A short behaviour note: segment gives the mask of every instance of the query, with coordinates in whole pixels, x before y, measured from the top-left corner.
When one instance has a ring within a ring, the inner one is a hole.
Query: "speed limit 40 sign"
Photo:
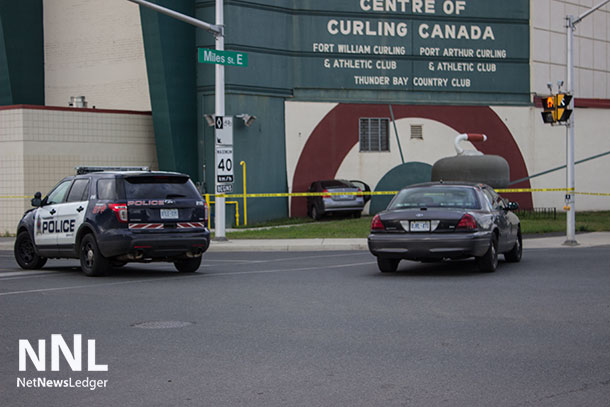
[[[221,193],[232,192],[232,183],[234,182],[233,163],[233,146],[216,146],[216,177],[217,193]]]

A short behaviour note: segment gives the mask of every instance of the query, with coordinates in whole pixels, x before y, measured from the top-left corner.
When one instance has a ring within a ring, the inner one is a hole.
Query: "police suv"
[[[172,261],[179,272],[195,272],[200,266],[203,254],[209,246],[210,233],[206,226],[208,213],[207,206],[188,175],[170,172],[150,171],[145,167],[76,167],[77,175],[65,177],[43,200],[39,191],[32,200],[33,209],[26,212],[19,223],[14,250],[16,261],[23,269],[38,269],[43,267],[48,258],[79,258],[84,273],[91,276],[102,275],[112,267],[119,267],[129,262]]]

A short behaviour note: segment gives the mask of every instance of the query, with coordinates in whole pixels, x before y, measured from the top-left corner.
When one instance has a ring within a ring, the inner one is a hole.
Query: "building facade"
[[[258,118],[248,127],[234,121],[234,162],[246,161],[248,192],[304,192],[312,181],[325,178],[361,179],[377,190],[400,168],[406,183],[425,181],[432,163],[441,158],[454,155],[453,140],[459,133],[486,133],[488,142],[467,147],[503,157],[510,163],[512,181],[534,176],[514,187],[565,188],[565,169],[550,171],[566,164],[566,128],[542,124],[540,97],[549,94],[548,82],[557,90],[557,82],[566,78],[566,15],[579,15],[594,5],[592,0],[515,0],[511,2],[482,0],[248,0],[225,0],[225,49],[248,53],[248,67],[226,66],[226,115],[249,114]],[[41,36],[44,66],[43,99],[47,105],[60,105],[76,94],[84,94],[90,104],[102,109],[151,110],[159,169],[185,171],[214,193],[214,131],[203,116],[215,113],[214,64],[197,63],[198,48],[214,48],[214,37],[209,33],[123,0],[100,2],[81,0],[37,0],[44,29]],[[582,21],[575,32],[576,161],[610,151],[610,6],[605,6]],[[305,215],[304,199],[266,198],[248,200],[249,220]],[[610,192],[610,181],[598,175],[610,170],[610,156],[603,156],[576,165],[576,185],[579,192]],[[213,23],[215,1],[160,0],[156,3]],[[563,192],[534,192],[509,196],[525,207],[564,207]],[[13,65],[5,62],[16,59],[11,51],[15,30],[4,23],[0,63],[0,86]],[[610,208],[608,197],[578,195],[577,210]],[[25,16],[11,2],[0,0],[2,15]],[[234,192],[241,193],[242,172],[236,167]],[[2,104],[40,103],[5,97]],[[36,35],[21,40],[36,43]],[[27,75],[41,76],[37,70]]]

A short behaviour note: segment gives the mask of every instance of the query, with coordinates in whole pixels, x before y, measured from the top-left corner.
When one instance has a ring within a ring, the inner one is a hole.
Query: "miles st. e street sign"
[[[210,49],[198,48],[198,62],[203,63],[219,64],[233,66],[238,66],[247,67],[248,63],[248,57],[246,53],[231,51],[222,51]]]

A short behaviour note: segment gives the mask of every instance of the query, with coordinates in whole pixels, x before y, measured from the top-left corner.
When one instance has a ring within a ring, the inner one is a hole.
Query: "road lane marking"
[[[73,273],[66,271],[49,271],[41,273],[34,273],[25,275],[21,272],[17,272],[13,274],[19,274],[19,276],[10,277],[12,276],[5,277],[0,274],[0,282],[3,281],[23,279],[37,278],[48,277],[52,277],[56,275],[63,275]],[[14,273],[9,273],[12,274]]]
[[[0,293],[0,297],[5,296],[21,294],[37,293],[44,292],[48,292],[73,289],[88,288],[103,286],[109,286],[129,284],[133,284],[149,282],[167,279],[171,278],[176,279],[180,279],[196,277],[196,275],[190,275],[192,276],[174,277],[163,277],[153,278],[145,280],[131,280],[116,282],[84,285],[48,288],[29,290],[16,291]]]
[[[363,251],[354,253],[353,251],[348,253],[335,254],[331,255],[315,255],[309,256],[289,257],[285,257],[276,259],[262,260],[218,260],[204,259],[205,262],[236,262],[236,264],[257,264],[277,262],[293,260],[302,260],[322,258],[341,257],[345,257],[347,256],[352,257],[355,255],[370,255],[369,251]]]
[[[91,284],[75,286],[58,287],[29,290],[15,291],[0,293],[0,297],[4,296],[24,294],[48,292],[86,288],[92,288],[105,286],[109,286],[146,283],[169,279],[178,280],[197,277],[209,277],[233,275],[262,274],[299,271],[306,271],[328,269],[341,268],[375,264],[377,262],[362,262],[360,263],[344,264],[331,266],[317,267],[311,267],[299,268],[251,271],[204,274],[196,274],[188,276],[173,277],[165,277],[151,278],[144,280],[132,280],[107,283]]]
[[[215,273],[206,275],[210,277],[215,276],[235,275],[252,274],[262,274],[283,272],[294,271],[305,271],[326,269],[339,268],[359,266],[365,265],[376,264],[376,262],[359,262],[361,263],[344,264],[331,266],[317,267],[310,267],[300,268],[267,270],[251,271]]]

